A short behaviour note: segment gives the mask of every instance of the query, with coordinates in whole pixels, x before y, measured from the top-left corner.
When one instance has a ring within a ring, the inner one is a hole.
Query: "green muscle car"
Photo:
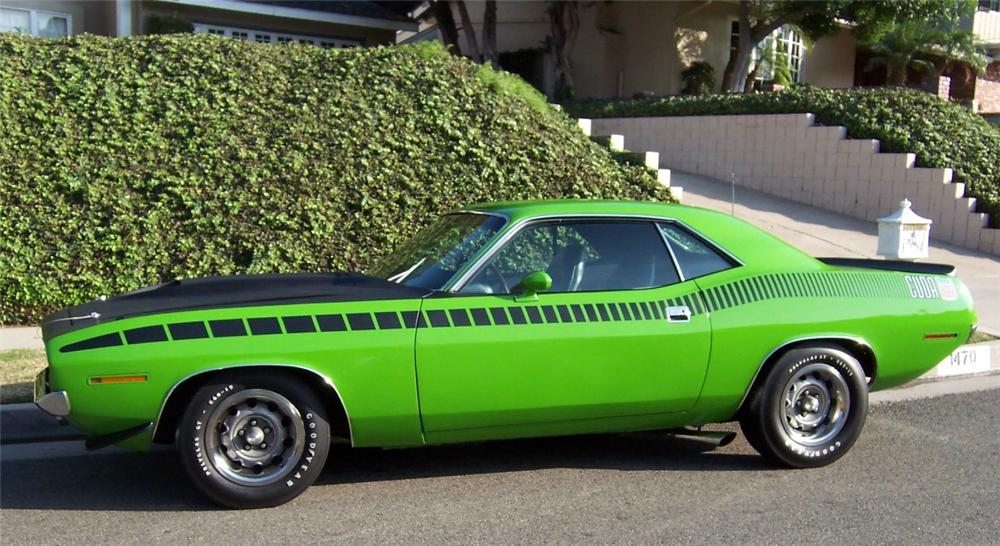
[[[968,338],[976,320],[970,295],[950,266],[876,260],[816,259],[733,217],[701,209],[653,203],[598,201],[537,201],[474,206],[442,216],[366,275],[342,273],[241,276],[180,280],[67,308],[45,319],[43,329],[50,366],[36,379],[36,404],[85,431],[91,448],[114,444],[141,451],[156,443],[176,443],[183,465],[199,489],[222,505],[245,508],[277,505],[296,497],[317,478],[336,439],[358,447],[398,447],[538,436],[667,429],[725,444],[733,435],[699,430],[702,424],[738,420],[747,439],[764,457],[786,467],[812,467],[833,463],[855,443],[866,417],[868,391],[901,385],[926,372]]]

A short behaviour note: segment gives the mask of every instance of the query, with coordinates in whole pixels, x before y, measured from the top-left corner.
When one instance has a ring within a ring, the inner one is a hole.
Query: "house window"
[[[252,36],[254,42],[259,43],[291,44],[296,42],[304,44],[316,45],[325,48],[337,48],[358,46],[362,45],[361,41],[335,38],[320,38],[311,36],[292,34],[276,34],[266,31],[196,23],[193,30],[197,33],[205,33],[229,37],[244,40],[250,40]]]
[[[788,26],[778,28],[773,35],[775,42],[775,53],[785,53],[793,82],[799,81],[799,75],[801,64],[803,48],[802,38],[798,32]]]
[[[1000,0],[979,0],[978,6],[980,11],[1000,11]]]
[[[730,56],[732,57],[736,52],[738,48],[739,40],[739,21],[735,20],[731,22],[730,45]]]
[[[774,78],[774,63],[777,59],[779,52],[783,53],[790,69],[791,78],[793,82],[799,81],[799,75],[804,48],[802,36],[791,27],[785,26],[778,28],[763,40],[753,51],[748,69],[750,73],[759,65],[756,75],[756,81],[767,81]],[[739,24],[738,20],[732,20],[730,28],[730,57],[734,56],[738,48],[739,38]]]
[[[43,11],[0,7],[0,32],[19,33],[42,37],[65,37],[71,35],[71,16],[68,14]]]

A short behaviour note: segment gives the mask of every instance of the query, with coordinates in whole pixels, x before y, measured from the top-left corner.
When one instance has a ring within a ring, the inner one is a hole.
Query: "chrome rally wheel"
[[[198,488],[215,502],[232,508],[259,508],[279,505],[296,497],[312,484],[323,469],[330,447],[330,429],[323,404],[311,387],[292,376],[256,370],[234,371],[210,379],[196,392],[179,424],[178,446],[183,466]]]
[[[799,369],[786,383],[784,400],[780,407],[781,420],[785,433],[797,443],[810,446],[822,445],[834,437],[843,429],[850,411],[850,389],[845,379],[835,367],[825,363],[814,363]]]
[[[259,486],[276,482],[288,474],[304,451],[306,433],[302,418],[297,409],[287,398],[275,392],[264,389],[249,389],[238,393],[223,400],[210,416],[206,424],[207,430],[205,448],[215,469],[228,479],[240,485]]]

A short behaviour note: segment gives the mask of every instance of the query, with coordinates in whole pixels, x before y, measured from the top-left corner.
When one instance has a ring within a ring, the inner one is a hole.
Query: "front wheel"
[[[858,361],[844,351],[828,347],[810,347],[791,350],[784,354],[770,371],[761,385],[752,394],[740,419],[741,428],[751,445],[766,458],[783,465],[798,468],[818,467],[830,464],[845,454],[859,436],[866,418],[868,402],[868,391],[864,373]]]
[[[314,482],[323,468],[330,448],[329,426],[323,406],[312,389],[293,378],[253,371],[222,376],[203,385],[192,399],[179,425],[178,446],[184,468],[200,490],[217,503],[234,508],[259,508],[279,505],[296,497]]]

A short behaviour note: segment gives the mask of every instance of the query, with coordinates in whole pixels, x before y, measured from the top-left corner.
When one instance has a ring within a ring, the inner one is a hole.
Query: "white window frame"
[[[362,42],[358,40],[313,36],[259,29],[252,29],[203,23],[194,23],[194,33],[207,33],[211,32],[233,38],[235,33],[246,33],[245,40],[249,42],[278,44],[291,43],[306,43],[325,48],[339,48],[358,47],[362,46]],[[261,37],[266,37],[267,41],[257,39]],[[245,39],[241,36],[236,39]]]
[[[38,31],[38,15],[40,14],[64,18],[67,22],[67,32],[66,37],[73,36],[73,28],[72,15],[68,13],[56,12],[45,10],[40,10],[10,7],[1,4],[0,7],[6,10],[28,12],[29,14],[29,29],[27,34],[33,36],[39,36]]]
[[[775,59],[763,59],[763,53],[762,49],[767,40],[771,40],[775,47],[773,54],[777,56],[777,47],[779,42],[785,49],[793,82],[801,82],[801,64],[806,52],[806,47],[801,35],[798,31],[791,27],[785,26],[776,29],[763,40],[760,45],[753,50],[747,72],[752,72],[759,63],[763,62],[762,70],[757,74],[756,80],[763,82],[773,78],[773,63]],[[738,24],[739,20],[731,17],[729,27],[730,31],[727,36],[730,55],[736,54],[731,42],[736,35],[732,30],[733,25]],[[797,47],[799,55],[793,56],[793,52]]]
[[[805,44],[800,33],[791,27],[786,26],[777,28],[772,35],[775,40],[775,44],[782,44],[789,63],[789,70],[792,76],[793,82],[799,82],[801,73],[801,63],[804,56]],[[779,52],[776,47],[775,56]],[[797,49],[797,54],[792,53]]]

